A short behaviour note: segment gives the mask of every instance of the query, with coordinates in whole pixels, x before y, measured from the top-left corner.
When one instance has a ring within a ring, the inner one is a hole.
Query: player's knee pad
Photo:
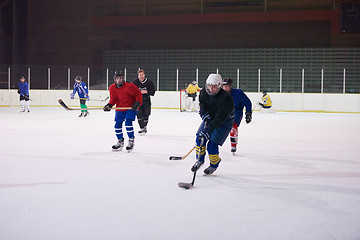
[[[200,147],[201,146],[196,146],[196,155],[197,159],[201,160],[199,161],[204,161],[206,151],[206,147],[204,146],[203,145],[200,150]]]
[[[210,155],[219,154],[219,151],[218,144],[215,143],[211,141],[209,141],[207,145],[207,150],[209,154]]]
[[[126,119],[125,121],[125,125],[126,127],[130,127],[131,126],[132,128],[133,124],[132,123],[133,121],[129,119]]]
[[[122,126],[123,122],[117,121],[116,120],[115,125],[114,127],[117,128],[122,128]]]

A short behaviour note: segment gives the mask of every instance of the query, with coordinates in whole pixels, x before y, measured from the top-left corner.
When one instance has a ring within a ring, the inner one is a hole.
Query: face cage
[[[209,95],[213,96],[217,94],[220,90],[221,86],[220,82],[219,84],[213,85],[215,84],[206,84],[206,91]],[[211,92],[210,86],[217,86],[217,90],[215,92]]]

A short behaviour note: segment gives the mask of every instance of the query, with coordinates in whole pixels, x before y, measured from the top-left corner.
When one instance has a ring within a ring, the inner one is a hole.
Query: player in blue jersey
[[[22,108],[23,109],[19,112],[25,112],[25,106],[26,104],[26,108],[27,112],[30,112],[29,105],[29,87],[27,82],[25,82],[25,78],[23,76],[19,78],[21,79],[20,80],[18,84],[18,94],[20,94],[20,100]]]
[[[233,126],[230,132],[231,150],[231,151],[234,155],[237,149],[238,137],[238,128],[242,119],[243,115],[243,111],[244,107],[246,108],[245,115],[245,119],[247,124],[251,122],[252,118],[252,105],[250,100],[246,95],[241,89],[236,89],[232,88],[233,86],[233,80],[229,78],[225,78],[223,82],[222,88],[231,95],[234,101],[235,110],[235,114]]]
[[[87,111],[86,100],[89,101],[88,89],[85,83],[83,82],[82,81],[82,77],[80,76],[76,76],[75,79],[74,89],[70,96],[71,99],[74,99],[75,95],[76,91],[77,92],[80,100],[81,114],[80,113],[79,117],[85,117],[89,115],[89,112]]]

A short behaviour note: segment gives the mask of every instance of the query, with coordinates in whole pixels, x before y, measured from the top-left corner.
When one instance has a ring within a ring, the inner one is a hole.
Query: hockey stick
[[[24,96],[25,98],[26,99],[30,101],[34,101],[33,100],[26,96]]]
[[[102,100],[100,99],[89,99],[92,101],[99,101],[103,102],[109,99],[109,97],[106,97],[106,98]],[[74,98],[76,99],[83,100],[87,100],[87,98]]]
[[[67,110],[103,110],[103,108],[93,107],[94,108],[89,107],[91,108],[71,108],[66,105],[62,100],[63,99],[59,99],[58,101],[60,105],[66,109]],[[132,108],[130,107],[116,107],[111,109],[118,110],[128,110]]]
[[[192,182],[190,183],[179,182],[178,185],[179,188],[189,189],[193,187],[194,185],[195,180],[197,171],[198,170],[197,168],[194,172],[192,180]],[[203,137],[201,140],[201,142],[199,148],[200,149],[199,153],[197,157],[197,161],[199,161],[200,157],[201,148],[202,148],[204,141]]]
[[[21,94],[19,92],[20,96],[22,96],[26,99],[24,100],[34,101],[27,96],[28,95]]]
[[[195,145],[187,154],[181,157],[179,156],[171,156],[170,155],[169,160],[182,160],[186,158],[195,148]]]
[[[253,107],[252,111],[254,111],[257,107],[258,105],[259,107],[259,103],[258,101],[254,107]]]

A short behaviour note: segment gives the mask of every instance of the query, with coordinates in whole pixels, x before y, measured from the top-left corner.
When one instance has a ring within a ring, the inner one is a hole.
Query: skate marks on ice
[[[64,182],[36,182],[34,183],[19,183],[13,184],[15,183],[0,184],[0,188],[17,188],[30,187],[34,187],[46,185],[55,185],[68,184]]]
[[[356,188],[332,185],[326,182],[339,174],[331,175],[331,177],[322,183],[315,184],[313,180],[297,178],[295,183],[294,178],[288,178],[282,174],[274,175],[249,175],[245,174],[233,175],[219,172],[218,174],[201,176],[198,176],[196,187],[199,190],[206,192],[221,188],[223,192],[231,192],[236,191],[241,193],[245,198],[248,198],[255,195],[255,198],[264,198],[277,199],[287,204],[291,205],[295,204],[311,210],[313,211],[330,214],[340,215],[345,214],[343,210],[336,208],[332,203],[328,201],[327,196],[330,198],[337,195],[339,199],[348,199],[352,197],[360,198],[360,189]],[[360,174],[350,173],[347,177],[351,178],[353,177],[360,178]],[[280,181],[274,181],[274,176],[282,176]]]

